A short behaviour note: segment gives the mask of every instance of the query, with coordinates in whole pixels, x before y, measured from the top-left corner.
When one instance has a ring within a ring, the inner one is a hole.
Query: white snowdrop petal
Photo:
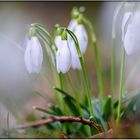
[[[131,12],[127,12],[126,14],[125,12],[122,22],[122,28],[121,26],[122,34],[122,41],[124,38],[125,32],[125,28],[128,21],[132,14]]]
[[[62,45],[60,49],[59,56],[58,61],[59,59],[59,69],[62,73],[66,73],[70,68],[71,64],[71,55],[70,50],[68,46],[68,44],[66,40],[62,40],[61,45]]]
[[[57,48],[61,48],[61,43],[62,39],[61,41],[61,36],[56,36],[54,40],[55,44],[56,44]]]
[[[73,31],[78,24],[77,25],[77,20],[73,19],[74,20],[71,20],[68,26],[68,29],[72,31]]]
[[[138,11],[139,12],[135,12],[133,17],[132,20],[131,24],[134,26],[138,26],[136,27],[139,29],[138,27],[140,26],[140,12]],[[136,30],[138,31],[140,30]]]
[[[81,66],[79,58],[77,54],[72,54],[72,68],[75,69],[81,69]]]
[[[28,40],[27,47],[25,51],[24,58],[25,65],[28,72],[31,73],[32,71],[32,66],[31,61],[32,63],[31,58],[31,45],[30,47],[31,42],[32,41]]]
[[[33,72],[39,73],[42,65],[43,57],[43,53],[41,45],[37,37],[32,37],[31,40],[32,45],[31,48],[32,48],[31,52],[32,64],[33,68]]]
[[[140,51],[140,44],[139,46],[140,42],[140,32],[136,31],[138,30],[138,28],[133,26],[134,25],[129,25],[124,39],[124,46],[127,54],[130,55],[138,51],[139,49]]]
[[[70,21],[68,28],[69,30],[73,31],[76,36],[78,40],[81,52],[83,55],[85,53],[88,43],[88,36],[86,31],[83,25],[82,24],[78,24],[77,22],[78,21],[74,19]],[[68,36],[68,42],[70,42],[72,40],[70,36]]]
[[[27,69],[28,72],[31,73],[39,73],[42,65],[43,57],[43,53],[41,45],[38,39],[36,38],[38,37],[32,37],[31,40],[28,40],[27,45],[24,56],[25,65]]]
[[[81,65],[80,62],[76,48],[76,47],[73,40],[72,39],[69,43],[71,53],[72,63],[71,65],[72,69],[81,69]]]
[[[83,25],[79,24],[75,29],[75,34],[78,40],[81,52],[82,53],[84,54],[86,50],[88,43],[88,36],[85,29]]]
[[[68,46],[67,41],[63,41],[62,43],[61,54],[61,70],[64,74],[65,73],[70,69],[71,63],[71,55],[70,50]]]
[[[124,40],[124,47],[127,54],[130,55],[133,51],[134,41],[132,41],[133,37],[131,33],[131,28],[133,28],[129,25],[127,30],[126,33]],[[131,41],[130,42],[130,40],[131,40]]]
[[[126,33],[124,39],[124,47],[126,51],[127,54],[130,55],[138,51],[139,49],[140,51],[140,44],[139,46],[140,42],[140,27],[139,29],[140,25],[140,12],[136,12],[133,16],[130,24],[128,25]]]

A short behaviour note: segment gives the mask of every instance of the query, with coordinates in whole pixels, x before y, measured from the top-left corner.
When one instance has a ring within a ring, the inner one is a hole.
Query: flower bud
[[[70,30],[75,34],[78,40],[79,45],[81,53],[84,54],[86,50],[88,42],[88,36],[84,27],[82,24],[82,22],[83,18],[81,13],[78,19],[75,19],[71,20],[69,25],[68,28]],[[68,41],[71,53],[72,59],[72,66],[71,64],[72,69],[81,69],[81,66],[77,50],[73,39],[69,36],[68,37]]]

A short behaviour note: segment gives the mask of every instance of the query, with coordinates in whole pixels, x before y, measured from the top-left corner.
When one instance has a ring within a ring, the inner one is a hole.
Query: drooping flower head
[[[124,15],[122,25],[122,38],[125,50],[128,55],[134,54],[136,52],[140,50],[140,44],[139,46],[140,42],[140,11],[137,11],[133,12],[126,12]]]
[[[85,28],[83,24],[82,17],[82,15],[75,7],[72,12],[72,20],[70,22],[68,26],[68,29],[72,31],[76,36],[78,40],[79,45],[81,53],[84,54],[86,51],[88,43],[88,36]],[[72,68],[75,69],[81,69],[81,67],[77,52],[75,44],[72,38],[68,36],[68,40],[72,56]]]
[[[37,37],[35,36],[34,29],[30,29],[32,30],[32,34],[31,32],[30,37],[27,41],[27,44],[24,56],[24,60],[26,68],[29,73],[39,73],[41,69],[42,65],[43,57],[43,53],[41,45]]]
[[[61,34],[63,35],[60,35],[56,36],[55,41],[57,47],[56,58],[56,65],[57,71],[58,73],[62,72],[60,73],[64,73],[68,72],[71,66],[71,54],[69,46],[67,39],[67,33],[65,31]]]

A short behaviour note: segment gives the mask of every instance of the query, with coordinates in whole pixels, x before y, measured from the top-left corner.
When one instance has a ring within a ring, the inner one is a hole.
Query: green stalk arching
[[[45,35],[50,41],[50,45],[49,46],[51,51],[54,56],[55,56],[55,53],[52,47],[52,44],[56,45],[55,44],[55,43],[52,37],[49,33],[46,29],[44,29],[46,28],[41,25],[37,23],[30,25],[34,27],[38,30],[38,31]],[[43,39],[47,42],[49,41],[45,39],[47,38]]]
[[[36,29],[37,31],[37,37],[41,39],[42,41],[43,39],[43,42],[45,46],[45,47],[44,47],[46,52],[48,53],[47,48],[47,46],[50,46],[51,45],[49,41],[46,37],[42,32],[39,31],[41,30]],[[49,64],[50,62],[52,72],[54,75],[54,68],[50,59],[50,56],[48,59]],[[47,75],[46,74],[48,85],[49,83],[49,87],[52,87],[52,83],[50,79],[49,79]]]
[[[95,62],[96,66],[97,75],[98,81],[99,90],[101,101],[101,106],[103,112],[103,101],[105,96],[104,89],[103,77],[102,72],[102,67],[100,58],[99,51],[97,45],[96,37],[93,25],[89,19],[87,17],[83,16],[83,20],[86,25],[88,26],[91,37],[92,42],[94,49]]]
[[[40,37],[45,43],[46,44],[49,46],[50,52],[53,56],[55,60],[55,50],[52,48],[52,44],[56,45],[55,44],[53,39],[47,30],[41,25],[36,23],[37,24],[32,24],[33,27],[34,25],[35,29],[39,32],[37,32]],[[50,56],[48,49],[45,44],[45,48],[49,56]],[[52,70],[53,68],[53,73],[55,73],[55,70],[54,71],[55,67],[54,69],[54,65],[51,64]]]
[[[44,35],[48,37],[50,40],[51,41],[49,46],[50,48],[50,50],[54,57],[55,59],[55,53],[53,49],[51,44],[54,44],[55,46],[55,43],[53,39],[49,33],[43,26],[38,23],[33,24],[30,26],[33,26]],[[62,89],[64,89],[63,75],[60,73],[58,75],[58,72],[56,77],[58,78],[59,83],[59,87]],[[59,101],[61,105],[61,106],[63,109],[64,111],[65,109],[65,107],[63,97],[61,94],[59,97]],[[41,38],[48,44],[48,40],[43,36],[45,38]]]
[[[52,38],[50,34],[45,28],[44,26],[38,23],[34,23],[32,24],[31,25],[31,26],[38,27],[44,31],[49,38]]]
[[[92,104],[90,95],[90,91],[88,79],[87,72],[86,73],[84,58],[82,56],[78,42],[77,38],[76,37],[73,32],[67,29],[66,30],[68,33],[72,38],[75,44],[76,48],[79,58],[82,69],[82,71],[84,79],[85,85],[87,96],[89,107],[90,111],[90,115],[94,117],[93,107]]]
[[[116,30],[115,29],[116,25],[117,17],[122,6],[123,6],[123,2],[119,3],[119,4],[115,10],[113,18],[112,29],[112,49],[111,64],[111,97],[112,95],[111,102],[111,110],[113,117],[114,120],[114,101],[115,87],[115,61],[116,63],[115,57],[116,59],[115,54],[115,45],[116,31],[115,33]]]
[[[45,50],[48,54],[49,53],[49,52],[47,46],[49,47],[50,51],[51,54],[52,52],[52,50],[50,48],[51,44],[52,45],[48,40],[45,35],[45,34],[42,33],[40,29],[39,31],[37,27],[36,31],[37,29],[37,32],[38,30],[37,35],[43,42],[45,46]],[[48,58],[50,64],[53,75],[57,74],[56,73],[55,67],[54,64],[51,63],[53,63],[51,59],[53,58],[49,58],[51,57],[50,54],[47,55],[50,57]],[[55,77],[54,75],[55,80],[56,81],[54,82],[59,81],[58,78],[58,76]],[[52,53],[53,56],[54,58],[54,56]],[[52,85],[51,83],[50,85]],[[47,80],[48,80],[48,79],[47,78]]]
[[[122,48],[122,52],[121,61],[121,65],[120,76],[119,89],[119,101],[117,115],[117,120],[116,120],[118,124],[120,120],[121,107],[122,103],[123,86],[124,73],[125,67],[125,50],[126,49]]]

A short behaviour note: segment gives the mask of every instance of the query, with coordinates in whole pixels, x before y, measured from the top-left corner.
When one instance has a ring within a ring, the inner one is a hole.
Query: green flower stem
[[[120,120],[121,107],[122,103],[123,86],[124,75],[125,65],[125,50],[126,49],[122,48],[122,52],[121,61],[121,65],[120,76],[119,89],[119,101],[117,113],[117,120],[116,120],[118,124]]]
[[[90,112],[90,115],[94,117],[93,106],[92,105],[90,93],[90,89],[88,79],[87,72],[86,71],[84,59],[81,53],[77,38],[76,37],[73,32],[67,29],[66,29],[69,34],[72,38],[73,39],[76,46],[77,51],[79,58],[82,70],[84,80],[85,84],[84,83],[85,87],[87,96]]]
[[[67,75],[69,83],[73,92],[74,96],[77,101],[77,107],[79,111],[81,116],[84,117],[84,115],[81,108],[79,103],[79,99],[78,94],[74,86],[71,78],[70,73],[67,74]]]
[[[77,81],[76,81],[78,84],[78,88],[80,92],[79,95],[79,96],[83,97],[80,99],[84,99],[82,98],[86,99],[84,97],[86,96],[84,93],[85,96],[83,96],[83,92],[85,93],[83,87],[82,80],[83,80],[81,76],[81,72],[78,70],[76,70],[76,74],[77,78],[76,76]]]
[[[86,101],[84,100],[88,97],[87,96],[85,89],[83,85],[83,78],[81,74],[81,71],[77,69],[76,71],[75,69],[76,75],[76,83],[78,83],[77,87],[78,85],[79,94],[78,92],[79,95],[81,100],[84,101]]]
[[[86,91],[83,84],[83,78],[81,74],[81,71],[80,70],[76,70],[76,74],[77,78],[76,76],[78,84],[79,96],[80,96],[82,101],[83,101],[87,100],[87,96]]]
[[[64,78],[62,73],[60,73],[58,74],[59,78],[59,85],[60,89],[64,90]],[[65,106],[63,96],[62,94],[59,94],[59,99],[61,106],[61,107],[63,111],[64,113],[65,111]]]
[[[88,102],[90,110],[91,117],[92,115],[94,118],[93,106],[92,105],[91,98],[89,85],[88,80],[87,73],[85,68],[85,64],[83,58],[84,57],[79,57],[81,65],[84,78],[86,89]]]
[[[94,48],[94,52],[95,60],[96,68],[98,80],[99,91],[101,100],[101,104],[102,110],[103,112],[103,101],[105,96],[104,91],[103,77],[102,73],[102,69],[100,57],[99,52],[97,45],[96,36],[95,34],[93,25],[89,19],[84,16],[84,20],[85,24],[89,27],[90,35],[91,35],[92,43]]]
[[[65,105],[65,102],[62,94],[59,94],[58,98],[59,96],[59,99],[60,105],[64,115],[67,115],[64,113],[67,113]],[[59,78],[59,85],[60,89],[64,90],[65,86],[64,81],[64,75],[61,73],[57,74],[57,75]],[[63,126],[63,130],[62,128],[63,132],[65,132],[66,134],[67,130],[67,126],[65,123]]]
[[[114,100],[115,86],[115,65],[116,67],[115,61],[116,63],[115,58],[115,42],[114,44],[115,39],[113,37],[112,40],[112,51],[111,64],[111,107],[112,117],[114,120]]]
[[[115,33],[116,30],[115,29],[116,25],[117,17],[121,8],[123,4],[122,2],[120,3],[119,4],[115,10],[113,18],[112,29],[112,49],[111,64],[111,98],[112,96],[111,101],[111,107],[112,117],[114,120],[114,101],[115,87],[115,68],[116,70],[115,65],[116,67],[115,61],[116,63],[115,57],[116,59],[115,52],[115,45],[116,31]]]

